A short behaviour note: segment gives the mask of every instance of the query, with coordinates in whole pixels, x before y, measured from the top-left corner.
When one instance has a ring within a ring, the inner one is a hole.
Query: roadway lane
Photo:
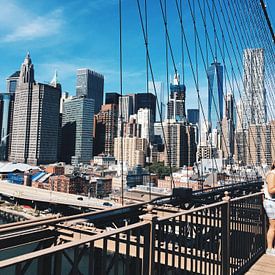
[[[57,204],[69,205],[79,207],[86,207],[98,209],[111,209],[103,205],[103,203],[108,201],[94,198],[89,198],[85,196],[76,195],[53,191],[46,190],[33,187],[23,186],[25,185],[12,184],[5,180],[0,180],[0,194],[7,196],[24,199],[42,202],[47,202]],[[115,202],[111,202],[113,206],[119,206],[113,203]]]

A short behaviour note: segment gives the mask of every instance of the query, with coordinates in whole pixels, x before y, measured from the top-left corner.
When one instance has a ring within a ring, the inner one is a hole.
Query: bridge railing
[[[40,242],[37,247],[33,247],[33,252],[20,256],[0,261],[0,274],[95,274],[99,275],[108,274],[120,275],[127,274],[141,274],[145,275],[162,274],[243,274],[257,259],[265,250],[266,219],[262,203],[262,193],[256,193],[231,200],[227,195],[222,202],[220,202],[186,211],[179,212],[161,218],[156,216],[154,212],[143,215],[142,221],[135,224],[97,234],[93,236],[83,236],[80,240],[60,244],[58,239],[46,239]]]
[[[31,252],[23,255],[0,261],[0,274],[17,274],[15,275],[32,274],[46,275],[77,274],[101,275],[108,274],[149,274],[148,270],[149,266],[150,222],[143,221],[138,223],[91,236],[85,237],[78,241],[74,241],[54,246],[51,245],[59,240],[46,239],[38,244],[38,246]]]
[[[228,196],[221,202],[176,214],[153,221],[153,229],[155,242],[154,253],[155,260],[152,263],[152,274],[170,274],[169,272],[177,272],[180,270],[194,274],[241,274],[251,266],[265,250],[265,232],[266,220],[262,202],[262,193],[257,193],[230,200]]]

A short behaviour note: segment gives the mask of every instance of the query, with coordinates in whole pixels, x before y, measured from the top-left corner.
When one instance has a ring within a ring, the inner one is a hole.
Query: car
[[[77,200],[79,200],[83,201],[83,197],[77,197]]]
[[[104,202],[103,205],[104,206],[114,206],[112,204],[108,202]]]

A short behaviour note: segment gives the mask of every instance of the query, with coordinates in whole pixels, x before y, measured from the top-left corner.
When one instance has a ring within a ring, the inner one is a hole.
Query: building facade
[[[172,119],[178,122],[182,122],[186,121],[185,101],[186,93],[186,89],[185,85],[181,84],[180,83],[179,75],[175,75],[174,78],[173,83],[170,84],[170,94],[168,102],[167,119]]]
[[[230,160],[230,162],[233,158],[234,153],[235,133],[235,128],[236,114],[234,106],[234,101],[233,94],[230,93],[226,95],[226,97],[225,116],[222,121],[222,138],[221,136],[222,143],[222,147],[223,157]]]
[[[164,131],[166,139],[167,146],[165,146],[164,155],[164,161],[165,165],[175,167],[181,167],[185,165],[188,166],[192,166],[196,160],[196,153],[195,132],[194,127],[173,121],[166,121],[164,124]]]
[[[0,160],[4,161],[8,160],[8,157],[10,153],[10,146],[12,138],[12,126],[13,116],[14,100],[15,96],[14,93],[3,93],[1,94],[0,95],[0,127],[1,131],[0,136],[1,140],[0,147]]]
[[[188,123],[195,124],[199,124],[199,109],[188,109],[187,112],[187,119]]]
[[[137,113],[137,123],[141,125],[141,138],[143,138],[147,139],[148,143],[152,140],[153,136],[153,120],[151,112],[151,110],[147,108],[140,108]]]
[[[36,83],[34,79],[34,68],[29,54],[28,53],[22,65],[16,90],[13,115],[11,150],[9,160],[11,161],[27,163],[35,165],[55,162],[57,159],[58,135],[59,123],[59,111],[61,91],[61,86],[58,84],[55,86],[44,84]]]
[[[86,164],[90,163],[93,155],[93,131],[94,109],[94,100],[83,96],[79,98],[75,97],[69,100],[64,103],[64,110],[62,122],[62,144],[61,149],[62,161],[76,165],[81,163]]]
[[[243,128],[248,129],[249,125],[254,124],[262,124],[267,122],[266,97],[266,92],[264,84],[264,49],[245,49],[243,57],[244,75],[243,81],[244,85],[243,104],[244,104],[243,108],[245,112],[243,119]]]
[[[136,114],[137,114],[139,109],[149,109],[151,112],[152,121],[155,122],[156,118],[156,97],[154,94],[150,93],[138,93],[132,95],[133,99],[133,113]]]
[[[78,69],[77,72],[77,76],[76,93],[77,97],[85,96],[94,100],[94,112],[97,113],[99,112],[102,104],[103,104],[104,84],[104,76],[94,71],[84,68],[86,69]]]
[[[118,126],[118,104],[105,104],[104,106],[103,104],[99,113],[95,115],[94,120],[94,154],[95,156],[103,153],[107,155],[114,155],[114,140],[117,136]]]
[[[223,116],[223,66],[215,60],[207,70],[208,86],[208,121],[210,125],[211,130],[216,129],[220,129]]]
[[[156,112],[156,121],[158,121],[159,122],[164,120],[165,118],[165,105],[166,105],[164,101],[164,83],[160,81],[154,81],[156,82],[149,81],[148,86],[149,93],[154,94],[156,93],[157,95],[159,107],[159,111],[157,107]]]
[[[114,155],[117,161],[127,163],[128,167],[132,168],[137,165],[144,167],[145,163],[145,159],[147,152],[148,143],[146,139],[137,137],[116,137],[114,143]]]
[[[119,99],[121,95],[118,93],[110,92],[112,93],[106,93],[105,96],[105,102],[106,106],[108,104],[117,104],[118,106],[119,102]]]

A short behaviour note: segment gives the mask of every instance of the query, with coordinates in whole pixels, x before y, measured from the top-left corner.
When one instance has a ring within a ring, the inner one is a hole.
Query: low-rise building
[[[100,177],[98,178],[92,178],[90,181],[88,195],[89,193],[89,196],[101,198],[105,197],[112,193],[112,178],[108,178]]]
[[[63,165],[57,164],[52,164],[48,166],[45,169],[46,172],[49,173],[57,175],[64,175],[65,169]]]
[[[111,156],[103,155],[97,155],[99,156],[94,156],[93,163],[95,165],[105,166],[107,167],[111,165],[115,165],[116,163],[115,157]]]
[[[49,181],[50,182],[51,190],[55,191],[68,193],[73,194],[87,194],[87,193],[89,182],[87,179],[78,175],[60,175],[56,176],[52,176]]]

